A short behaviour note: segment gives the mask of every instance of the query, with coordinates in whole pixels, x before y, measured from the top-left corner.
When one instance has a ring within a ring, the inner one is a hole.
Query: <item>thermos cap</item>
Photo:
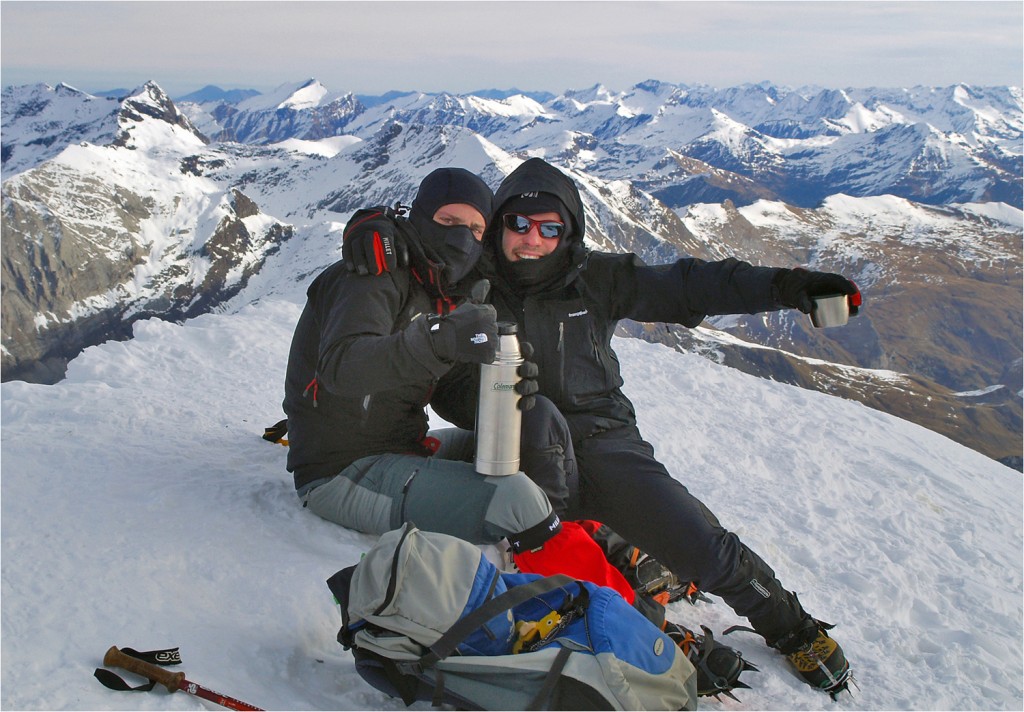
[[[517,334],[517,324],[514,322],[502,321],[497,323],[498,331],[499,336]]]

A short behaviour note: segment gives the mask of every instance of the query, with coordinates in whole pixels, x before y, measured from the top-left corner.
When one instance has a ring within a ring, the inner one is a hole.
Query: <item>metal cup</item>
[[[809,316],[814,327],[818,328],[838,326],[847,324],[850,312],[847,294],[842,294],[812,297],[812,309]]]

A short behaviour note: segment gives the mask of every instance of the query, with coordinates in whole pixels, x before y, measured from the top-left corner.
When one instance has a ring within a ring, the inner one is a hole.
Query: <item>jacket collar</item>
[[[499,268],[497,250],[501,248],[493,241],[485,245],[485,249],[476,269],[477,276],[465,280],[471,282],[478,278],[486,278],[491,282],[492,288],[505,294],[513,296],[519,301],[532,294],[543,295],[553,294],[565,290],[574,284],[585,270],[591,251],[580,243],[575,243],[570,246],[570,262],[564,278],[559,280],[544,290],[528,293],[522,292],[504,276]]]

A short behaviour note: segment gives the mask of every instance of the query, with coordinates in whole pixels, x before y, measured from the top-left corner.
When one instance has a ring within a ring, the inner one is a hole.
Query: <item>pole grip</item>
[[[155,681],[165,686],[172,693],[180,689],[181,682],[185,679],[185,672],[173,672],[162,667],[136,658],[124,653],[115,646],[111,646],[104,656],[104,665],[118,667]]]

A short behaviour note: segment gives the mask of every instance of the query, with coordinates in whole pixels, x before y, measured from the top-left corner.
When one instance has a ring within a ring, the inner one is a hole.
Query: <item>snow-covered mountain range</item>
[[[732,254],[762,265],[802,265],[842,272],[859,282],[867,301],[865,312],[844,329],[814,330],[797,312],[715,320],[696,330],[624,323],[622,330],[693,351],[753,373],[849,397],[925,425],[1019,468],[1021,455],[1022,227],[1022,89],[966,86],[902,89],[786,89],[763,83],[719,90],[649,81],[619,93],[599,86],[550,98],[492,92],[469,95],[395,93],[373,98],[333,91],[311,79],[260,96],[220,95],[208,89],[175,103],[153,82],[117,99],[91,96],[64,85],[8,87],[3,90],[3,377],[53,382],[63,376],[65,361],[87,345],[130,334],[131,323],[153,314],[180,321],[210,310],[232,311],[275,295],[298,301],[314,273],[339,257],[339,230],[351,212],[362,205],[411,200],[420,179],[437,165],[459,165],[480,173],[493,187],[526,156],[541,155],[571,173],[582,189],[593,247],[636,252],[652,263],[690,254],[712,259]]]
[[[917,87],[910,89],[788,89],[765,83],[721,89],[648,81],[621,92],[598,86],[566,93],[542,103],[522,93],[506,97],[494,92],[472,95],[390,93],[385,100],[332,91],[313,79],[283,86],[266,95],[218,92],[209,87],[186,97],[180,108],[211,141],[266,145],[293,139],[312,141],[344,135],[367,139],[389,124],[464,127],[511,152],[544,150],[547,158],[607,180],[627,179],[671,207],[730,199],[740,204],[761,197],[810,208],[834,193],[858,196],[890,194],[929,204],[1000,201],[1019,206],[1022,195],[1021,159],[1022,89],[1015,87]],[[96,141],[98,124],[112,125],[120,101],[87,96],[63,84],[54,89],[38,85],[4,88],[4,175],[33,166],[75,140]]]
[[[501,98],[410,93],[369,109],[353,94],[333,94],[313,79],[299,87],[286,86],[271,95],[255,97],[231,107],[222,102],[187,108],[211,139],[267,144],[291,138],[317,140],[341,133],[367,137],[387,122],[466,127],[512,153],[543,147],[550,159],[607,180],[627,179],[674,209],[697,202],[746,201],[763,197],[809,208],[832,194],[867,195],[892,194],[927,203],[986,201],[1021,202],[1020,141],[1020,89],[968,87],[851,90],[807,89],[792,91],[764,83],[720,90],[647,81],[620,93],[601,86],[568,92],[543,104],[522,94]]]

